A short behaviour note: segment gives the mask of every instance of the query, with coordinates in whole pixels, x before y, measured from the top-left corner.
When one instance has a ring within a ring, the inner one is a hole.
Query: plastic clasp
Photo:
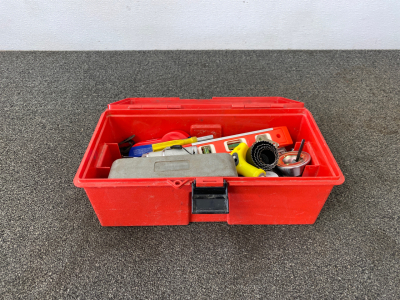
[[[228,185],[226,181],[222,179],[221,180],[215,179],[213,183],[211,179],[207,182],[202,181],[201,186],[198,186],[196,179],[192,184],[192,214],[229,214],[229,206],[228,191],[227,187]]]

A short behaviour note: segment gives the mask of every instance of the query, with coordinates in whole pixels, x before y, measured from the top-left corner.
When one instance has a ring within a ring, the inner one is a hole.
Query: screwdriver
[[[138,146],[133,146],[130,151],[129,155],[135,157],[140,157],[144,154],[151,152],[156,152],[175,145],[187,145],[201,141],[210,140],[208,139],[213,139],[213,135],[207,135],[209,136],[197,137],[193,137],[185,139],[175,140],[164,142],[146,145]]]
[[[189,139],[174,140],[160,143],[154,144],[152,146],[154,152],[163,150],[164,149],[168,147],[170,147],[174,145],[186,145],[194,143],[201,141],[204,141],[209,139],[213,139],[213,135],[207,135],[209,136],[198,137],[200,138],[195,137],[187,138]]]

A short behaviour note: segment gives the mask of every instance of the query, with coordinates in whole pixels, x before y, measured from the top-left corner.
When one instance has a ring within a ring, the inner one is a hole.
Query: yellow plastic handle
[[[259,169],[247,163],[246,159],[245,159],[247,151],[249,148],[246,143],[241,143],[236,147],[234,148],[230,154],[235,156],[238,160],[236,167],[238,174],[239,174],[246,177],[261,177],[266,175],[265,171],[261,169]],[[236,152],[237,156],[233,154],[235,154]]]
[[[153,144],[152,147],[154,152],[163,150],[164,149],[171,146],[176,145],[184,145],[191,144],[197,142],[197,138],[195,137],[190,137],[192,138],[178,140],[174,140],[160,143]]]

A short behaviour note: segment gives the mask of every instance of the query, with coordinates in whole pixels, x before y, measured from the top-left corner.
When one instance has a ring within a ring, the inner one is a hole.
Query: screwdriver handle
[[[195,137],[190,137],[192,138],[178,140],[174,140],[160,143],[154,144],[152,146],[154,152],[163,150],[164,149],[168,147],[170,147],[174,145],[184,145],[191,144],[197,142],[197,138]]]

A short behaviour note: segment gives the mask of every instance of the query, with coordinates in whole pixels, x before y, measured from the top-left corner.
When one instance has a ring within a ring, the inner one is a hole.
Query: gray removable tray
[[[205,154],[189,155],[157,157],[129,158],[125,158],[119,159],[113,162],[108,178],[153,178],[186,177],[238,177],[237,173],[235,163],[231,155],[227,153],[221,153],[217,154]]]

